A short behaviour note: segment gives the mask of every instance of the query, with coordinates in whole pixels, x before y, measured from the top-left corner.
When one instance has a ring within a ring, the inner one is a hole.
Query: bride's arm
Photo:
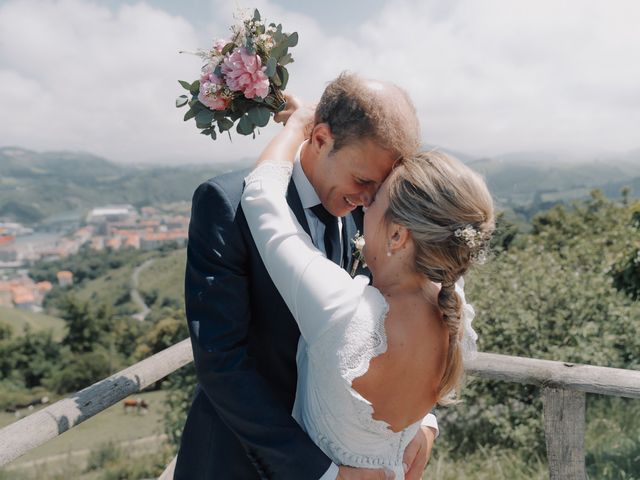
[[[297,150],[302,142],[307,139],[313,126],[314,112],[313,108],[309,106],[298,106],[295,110],[287,119],[284,127],[269,143],[265,148],[259,157],[256,166],[258,166],[266,161],[280,160],[293,162]]]
[[[325,331],[335,321],[351,317],[367,281],[355,281],[341,268],[329,260],[314,246],[310,237],[301,226],[290,209],[285,198],[293,165],[289,160],[295,156],[295,151],[304,137],[301,123],[296,123],[293,115],[284,130],[278,134],[261,155],[258,165],[247,178],[242,198],[242,207],[257,248],[271,278],[298,323],[303,337],[310,343]]]

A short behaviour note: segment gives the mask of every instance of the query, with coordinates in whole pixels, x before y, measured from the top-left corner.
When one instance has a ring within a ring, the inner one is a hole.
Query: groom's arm
[[[270,478],[279,479],[302,478],[319,479],[330,469],[331,461],[309,438],[278,399],[270,385],[257,371],[253,360],[247,352],[247,337],[251,317],[246,245],[236,219],[236,206],[231,204],[223,188],[213,180],[200,186],[194,194],[188,244],[185,286],[185,300],[197,376],[201,386],[223,421],[242,443],[250,460]]]

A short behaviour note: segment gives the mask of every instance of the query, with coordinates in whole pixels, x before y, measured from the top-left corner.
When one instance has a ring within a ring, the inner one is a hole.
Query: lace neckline
[[[343,377],[347,382],[349,392],[361,407],[358,411],[362,422],[374,431],[388,434],[395,433],[388,422],[373,418],[374,410],[372,403],[353,388],[353,381],[367,373],[373,359],[385,353],[388,347],[385,327],[385,323],[389,310],[389,304],[378,289],[368,285],[363,292],[363,298],[351,324],[351,329],[357,329],[358,325],[366,324],[367,319],[373,320],[373,325],[363,345],[347,362],[346,371]],[[352,338],[352,334],[347,333],[347,338]]]

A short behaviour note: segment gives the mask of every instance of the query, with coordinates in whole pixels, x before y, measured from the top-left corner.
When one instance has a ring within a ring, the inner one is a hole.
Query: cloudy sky
[[[425,142],[479,156],[518,151],[551,151],[594,155],[599,152],[621,152],[640,148],[640,3],[636,0],[394,0],[326,0],[318,3],[295,0],[147,0],[0,0],[0,146],[18,146],[38,150],[85,150],[121,163],[165,162],[177,163],[214,162],[254,156],[277,126],[264,129],[257,140],[234,135],[232,143],[226,137],[214,142],[198,134],[193,121],[185,123],[173,100],[182,93],[176,79],[193,80],[199,76],[200,59],[177,51],[208,47],[214,38],[226,35],[236,7],[259,8],[268,21],[282,22],[286,31],[298,31],[301,42],[291,51],[296,61],[290,67],[290,90],[309,100],[319,97],[326,82],[347,68],[371,77],[395,81],[409,91],[419,112]]]

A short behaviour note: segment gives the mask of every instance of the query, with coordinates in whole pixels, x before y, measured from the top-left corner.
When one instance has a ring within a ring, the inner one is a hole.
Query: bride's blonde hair
[[[455,283],[469,268],[472,264],[483,259],[494,227],[494,215],[492,198],[482,177],[459,161],[445,154],[433,151],[420,153],[404,160],[392,171],[389,181],[389,205],[386,215],[386,221],[401,225],[410,230],[415,248],[415,260],[416,270],[422,273],[430,280],[441,285],[438,302],[442,317],[449,331],[449,343],[445,370],[437,394],[437,402],[448,404],[459,389],[464,368],[461,347],[463,328],[461,320],[462,302],[455,290]]]

